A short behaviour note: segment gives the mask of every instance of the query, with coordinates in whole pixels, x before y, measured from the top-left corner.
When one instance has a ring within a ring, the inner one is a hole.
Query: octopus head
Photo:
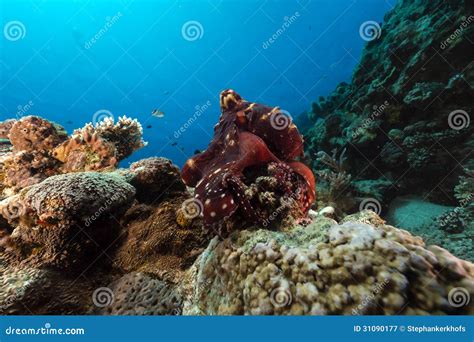
[[[233,90],[232,89],[228,89],[223,91],[220,93],[220,106],[222,111],[229,111],[233,110],[244,101],[240,95]]]

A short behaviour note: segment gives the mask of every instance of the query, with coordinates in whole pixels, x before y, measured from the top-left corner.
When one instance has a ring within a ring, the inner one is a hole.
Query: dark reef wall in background
[[[385,17],[382,25],[360,33],[368,42],[350,83],[340,83],[332,93],[315,101],[308,115],[298,120],[305,137],[307,156],[317,176],[318,208],[330,205],[334,207],[338,217],[364,209],[372,209],[387,219],[390,224],[407,229],[422,236],[429,243],[438,244],[469,260],[474,260],[474,160],[473,155],[474,145],[472,116],[474,111],[474,2],[459,0],[443,1],[401,0]]]
[[[342,201],[340,209],[350,211],[358,208],[356,202],[344,200],[353,196],[361,198],[371,197],[380,201],[382,207],[386,208],[395,195],[414,194],[434,202],[455,206],[459,205],[455,195],[455,188],[460,182],[460,177],[468,178],[472,192],[472,171],[474,167],[472,152],[474,147],[473,124],[469,122],[473,112],[474,80],[474,1],[435,1],[408,0],[399,2],[393,10],[386,14],[379,37],[367,43],[360,62],[353,75],[351,83],[340,83],[328,97],[320,97],[308,114],[311,123],[305,120],[304,132],[314,169],[319,171],[323,195],[329,193],[334,202]],[[321,162],[336,151],[335,159],[344,153],[339,167],[327,169],[327,163]]]

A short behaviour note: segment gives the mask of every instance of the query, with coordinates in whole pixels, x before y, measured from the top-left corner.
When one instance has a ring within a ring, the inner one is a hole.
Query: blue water
[[[144,135],[149,145],[133,155],[125,163],[149,156],[165,156],[180,165],[198,149],[204,149],[212,137],[213,127],[219,116],[218,94],[222,89],[233,88],[248,100],[279,106],[295,116],[309,109],[312,101],[331,92],[340,81],[348,81],[359,59],[365,42],[359,35],[360,24],[369,20],[382,22],[383,16],[393,5],[396,0],[254,1],[228,1],[60,0],[0,0],[1,33],[0,42],[0,119],[35,114],[60,123],[70,132],[92,121],[96,112],[107,109],[115,118],[124,114],[138,119],[144,127]],[[3,30],[13,21],[19,21],[19,35],[12,37]],[[181,134],[175,134],[193,115],[198,118]],[[152,116],[154,108],[166,113],[162,119]],[[195,115],[197,107],[201,115]]]

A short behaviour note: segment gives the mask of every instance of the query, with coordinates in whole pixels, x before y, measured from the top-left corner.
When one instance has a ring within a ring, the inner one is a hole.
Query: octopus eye
[[[220,95],[220,104],[222,111],[231,110],[237,106],[235,105],[237,105],[242,102],[242,97],[233,90],[229,89],[226,90],[222,91]]]

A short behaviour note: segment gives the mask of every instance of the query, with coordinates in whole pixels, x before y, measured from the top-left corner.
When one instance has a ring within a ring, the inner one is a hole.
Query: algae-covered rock
[[[0,314],[5,315],[69,315],[73,314],[78,315],[83,315],[91,312],[93,306],[92,295],[100,282],[109,282],[111,277],[107,274],[96,275],[84,277],[69,276],[63,272],[59,272],[48,268],[39,268],[31,266],[14,266],[5,264],[0,266]]]
[[[265,314],[290,315],[357,314],[474,314],[474,307],[468,302],[462,303],[454,302],[454,293],[460,290],[472,297],[474,293],[474,264],[458,259],[442,248],[434,246],[426,247],[422,239],[402,230],[385,224],[372,212],[364,212],[352,217],[347,217],[342,225],[320,216],[304,229],[298,226],[287,232],[271,232],[263,230],[237,232],[223,242],[215,238],[188,272],[182,291],[185,296],[184,314],[223,315],[242,314],[258,315]],[[377,225],[364,223],[375,221]]]

